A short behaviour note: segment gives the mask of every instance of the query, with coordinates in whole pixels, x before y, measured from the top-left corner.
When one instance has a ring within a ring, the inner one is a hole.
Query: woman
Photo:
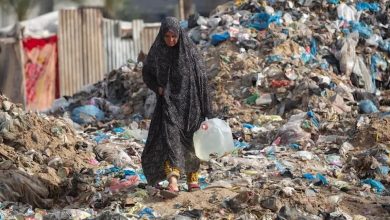
[[[210,103],[207,90],[207,81],[204,64],[195,46],[180,26],[179,21],[175,18],[171,17],[167,17],[162,22],[159,33],[148,54],[143,70],[143,79],[146,85],[157,94],[157,102],[151,123],[147,140],[142,156],[142,167],[149,184],[155,186],[161,181],[165,179],[169,181],[168,190],[171,192],[179,192],[177,181],[182,173],[186,173],[189,192],[199,189],[197,172],[199,168],[200,162],[195,153],[193,143],[193,135],[205,118],[210,116]]]

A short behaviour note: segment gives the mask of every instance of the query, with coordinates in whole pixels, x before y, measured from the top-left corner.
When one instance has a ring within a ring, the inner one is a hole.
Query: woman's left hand
[[[164,89],[162,87],[158,87],[158,92],[160,96],[163,96],[164,94]]]

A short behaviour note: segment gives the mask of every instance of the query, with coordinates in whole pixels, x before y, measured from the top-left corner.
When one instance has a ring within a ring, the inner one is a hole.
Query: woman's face
[[[167,31],[169,32],[166,32],[164,36],[164,40],[167,46],[172,47],[176,45],[178,41],[178,38],[176,34],[171,31]]]

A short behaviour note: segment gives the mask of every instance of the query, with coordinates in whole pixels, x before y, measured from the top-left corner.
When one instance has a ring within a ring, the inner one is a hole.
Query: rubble
[[[156,97],[143,85],[140,64],[130,63],[108,74],[104,80],[89,86],[75,95],[59,99],[47,115],[27,112],[2,97],[0,107],[0,171],[5,174],[10,170],[19,170],[15,174],[31,179],[24,191],[32,187],[38,194],[35,200],[20,201],[16,194],[9,195],[0,191],[0,215],[44,216],[48,219],[59,218],[64,215],[77,215],[98,219],[160,218],[179,219],[382,219],[388,218],[390,199],[390,159],[389,112],[390,108],[389,59],[388,3],[384,0],[376,3],[347,1],[268,1],[242,0],[220,5],[208,17],[194,16],[188,22],[188,35],[197,43],[206,62],[215,116],[226,121],[232,129],[235,150],[219,157],[212,155],[202,163],[200,174],[201,191],[188,193],[184,182],[180,181],[181,193],[173,200],[163,200],[155,189],[147,184],[140,165],[140,158]],[[95,106],[82,114],[73,110],[86,106]],[[28,203],[32,208],[26,207],[15,202]],[[39,188],[29,185],[38,181]]]

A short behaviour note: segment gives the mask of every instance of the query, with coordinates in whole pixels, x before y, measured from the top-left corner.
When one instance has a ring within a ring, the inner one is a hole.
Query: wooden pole
[[[185,19],[184,10],[184,0],[179,0],[179,16],[180,20],[184,20]]]

